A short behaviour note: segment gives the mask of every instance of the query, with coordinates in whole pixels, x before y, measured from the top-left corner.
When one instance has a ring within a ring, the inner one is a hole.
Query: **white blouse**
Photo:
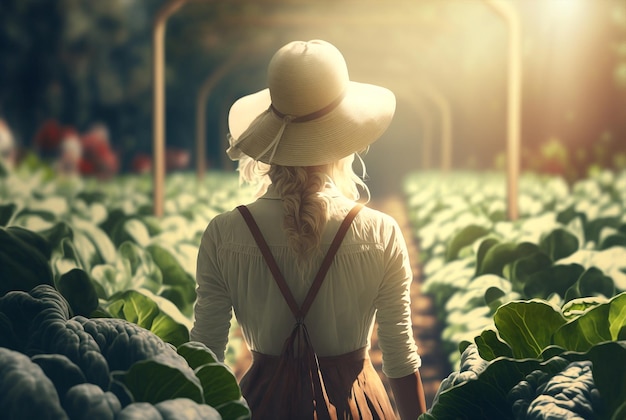
[[[412,333],[410,297],[412,272],[405,241],[396,220],[384,213],[364,207],[355,218],[342,243],[305,320],[314,348],[319,356],[332,356],[347,353],[368,345],[375,319],[378,323],[378,338],[383,357],[383,372],[391,379],[413,374],[422,365]],[[292,330],[295,320],[241,215],[236,209],[212,218],[203,235],[197,261],[197,298],[191,339],[205,343],[223,362],[233,310],[249,348],[258,352],[271,355],[280,354],[284,341]],[[322,237],[321,251],[312,265],[301,273],[295,263],[295,256],[288,246],[282,227],[283,208],[280,198],[271,187],[267,193],[248,206],[272,252],[297,302],[301,304],[341,222],[354,203],[334,191],[330,191],[335,204],[331,210],[331,217]]]

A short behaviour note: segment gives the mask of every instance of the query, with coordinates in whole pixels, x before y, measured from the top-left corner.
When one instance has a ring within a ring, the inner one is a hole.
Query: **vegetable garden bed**
[[[171,174],[167,179],[164,217],[152,217],[151,179],[140,176],[120,177],[108,182],[52,178],[45,168],[22,170],[0,178],[0,368],[3,378],[15,378],[22,385],[5,389],[9,380],[0,384],[0,409],[22,417],[86,418],[105,412],[115,417],[150,414],[163,417],[169,412],[189,410],[199,417],[250,418],[231,369],[241,343],[230,338],[226,363],[219,363],[206,347],[188,341],[195,293],[195,260],[200,237],[211,217],[250,199],[253,192],[239,188],[236,174],[210,173],[200,182],[189,173]],[[407,178],[405,187],[410,220],[418,238],[424,277],[422,292],[432,295],[445,329],[442,337],[455,370],[442,382],[430,412],[422,418],[546,418],[624,418],[626,393],[626,173],[601,172],[570,187],[558,178],[526,175],[520,182],[520,221],[505,221],[504,177],[487,173],[416,174]]]
[[[239,344],[233,340],[229,345],[226,363],[219,362],[206,346],[189,340],[195,297],[195,264],[200,238],[209,220],[217,214],[247,200],[251,192],[239,188],[237,174],[210,173],[200,182],[190,173],[173,174],[167,177],[165,214],[161,219],[151,216],[151,179],[139,176],[120,177],[106,182],[76,179],[53,179],[45,166],[34,170],[26,169],[0,177],[0,373],[0,410],[11,418],[87,419],[91,418],[246,419],[251,415],[228,363],[235,360]]]
[[[422,291],[433,296],[445,327],[442,338],[448,349],[450,361],[456,370],[442,382],[429,413],[421,418],[496,418],[500,419],[571,418],[596,418],[619,419],[626,417],[626,229],[626,171],[620,173],[600,172],[569,187],[560,178],[525,175],[520,182],[520,219],[514,222],[505,220],[505,180],[503,176],[487,173],[414,174],[407,178],[405,186],[410,217],[420,245],[424,276]]]

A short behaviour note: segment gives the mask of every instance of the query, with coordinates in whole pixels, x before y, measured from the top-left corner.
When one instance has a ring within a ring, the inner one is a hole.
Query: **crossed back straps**
[[[364,205],[356,204],[349,212],[341,224],[326,254],[301,307],[299,307],[288,286],[270,250],[268,245],[248,208],[243,205],[237,207],[247,224],[279,288],[298,323],[302,323],[320,288],[338,249],[354,218]]]

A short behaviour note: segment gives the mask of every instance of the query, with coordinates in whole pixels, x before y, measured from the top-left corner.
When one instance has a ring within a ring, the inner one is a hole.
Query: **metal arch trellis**
[[[164,48],[164,44],[166,25],[167,19],[184,5],[188,0],[170,0],[159,10],[156,16],[153,27],[153,140],[153,211],[155,216],[159,217],[163,216],[164,200],[165,156],[165,87],[164,64],[165,59]]]
[[[155,217],[163,216],[164,200],[165,158],[165,120],[164,39],[167,19],[190,0],[169,0],[157,13],[153,27],[153,93],[154,97],[153,110],[153,208]],[[511,28],[510,42],[509,91],[508,146],[508,202],[509,218],[513,220],[517,219],[517,178],[519,174],[519,74],[519,23],[513,9],[501,0],[484,0],[506,18]],[[318,16],[296,19],[292,16],[288,21],[277,19],[264,19],[262,23],[287,24],[329,24],[329,16]],[[444,144],[442,152],[442,165],[444,169],[450,167],[450,158],[444,154],[451,154],[450,134],[450,121],[444,121]],[[432,96],[432,91],[427,91],[435,101],[446,119],[450,120],[449,112],[446,113],[446,103],[437,95]],[[376,15],[367,17],[372,23],[383,24],[392,22],[389,18]],[[393,23],[403,22],[408,23],[409,18],[405,13],[394,17]],[[197,150],[203,152],[197,159],[204,155],[203,146],[197,145]],[[199,171],[204,171],[204,161],[199,166]],[[358,23],[363,23],[362,17]],[[344,17],[341,21],[349,19]],[[208,86],[213,82],[207,82]]]
[[[521,72],[521,25],[518,13],[510,2],[502,0],[483,0],[504,19],[508,27],[509,34],[508,41],[508,64],[507,75],[508,81],[507,100],[507,215],[509,220],[517,220],[519,216],[518,199],[519,189],[518,184],[520,172],[521,91],[522,81]]]

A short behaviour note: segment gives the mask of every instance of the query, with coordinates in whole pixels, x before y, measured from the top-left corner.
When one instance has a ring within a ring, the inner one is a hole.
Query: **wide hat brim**
[[[230,109],[228,120],[230,133],[234,147],[249,157],[265,163],[286,166],[312,166],[330,163],[356,152],[364,150],[381,136],[389,126],[395,112],[396,102],[394,94],[388,89],[375,85],[349,81],[343,98],[335,108],[318,118],[301,122],[291,122],[286,125],[275,150],[266,150],[275,139],[284,123],[284,119],[270,110],[271,100],[269,89],[265,89],[237,100]],[[245,131],[245,137],[239,141],[240,137]]]

